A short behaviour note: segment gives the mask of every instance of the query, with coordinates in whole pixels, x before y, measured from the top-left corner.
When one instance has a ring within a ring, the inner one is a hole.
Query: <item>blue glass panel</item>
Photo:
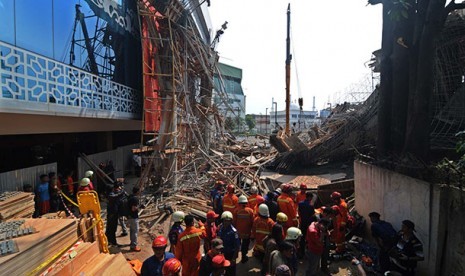
[[[16,14],[15,18],[16,22],[16,46],[53,58],[53,46],[52,23],[52,0],[21,0],[15,2],[16,4],[15,10]]]
[[[53,0],[54,32],[54,59],[65,63],[70,65],[70,53],[73,29],[74,25],[75,17],[75,5],[79,4],[80,0]],[[79,60],[80,51],[75,51],[76,60]],[[76,39],[80,39],[79,33]],[[80,29],[78,25],[78,30]]]
[[[14,1],[10,0],[0,0],[0,40],[8,43],[13,44],[15,43],[14,32]]]

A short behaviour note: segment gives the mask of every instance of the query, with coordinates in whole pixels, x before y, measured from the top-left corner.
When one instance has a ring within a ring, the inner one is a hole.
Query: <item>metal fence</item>
[[[131,150],[140,146],[138,144],[135,144],[117,148],[113,150],[86,156],[96,165],[102,162],[106,164],[111,160],[115,169],[115,177],[124,177],[125,174],[132,172],[132,157],[133,155]],[[78,161],[78,178],[84,177],[84,173],[88,170],[92,170],[88,164],[81,158],[79,156]]]
[[[57,172],[57,162],[48,164],[26,168],[8,172],[0,173],[0,192],[11,191],[20,191],[23,189],[23,185],[28,184],[35,188],[35,184],[39,182],[39,176],[42,174],[47,174],[50,172]]]

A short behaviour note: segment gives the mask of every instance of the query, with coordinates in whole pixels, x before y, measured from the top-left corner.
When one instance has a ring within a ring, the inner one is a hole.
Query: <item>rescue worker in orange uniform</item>
[[[279,210],[287,215],[288,219],[286,226],[287,228],[292,227],[298,227],[298,223],[297,210],[296,205],[294,201],[291,197],[292,188],[289,184],[285,184],[282,189],[282,193],[278,198],[277,203],[278,201]]]
[[[191,215],[186,215],[184,219],[186,226],[185,230],[178,236],[178,240],[176,246],[176,250],[175,255],[178,260],[181,261],[183,269],[182,270],[182,276],[197,276],[199,272],[199,268],[201,256],[200,251],[201,240],[206,237],[205,229],[202,223],[200,229],[194,226],[194,217]]]
[[[247,207],[248,201],[246,196],[242,195],[238,199],[239,205],[233,218],[233,224],[237,230],[241,241],[241,252],[242,256],[241,263],[245,263],[249,260],[247,254],[250,242],[250,238],[253,224],[254,220],[254,213],[251,208]]]
[[[349,213],[348,212],[347,204],[339,192],[336,191],[331,194],[330,199],[336,204],[331,208],[338,213],[335,220],[334,229],[332,237],[332,241],[336,244],[336,253],[343,253],[345,250],[345,235],[347,226],[348,218]]]
[[[295,202],[298,207],[298,205],[299,203],[305,200],[306,200],[307,185],[303,183],[300,186],[300,190],[297,194],[296,196],[296,200]]]
[[[261,200],[261,203],[265,202],[262,196],[258,194],[258,189],[255,185],[250,188],[250,192],[251,194],[248,198],[248,207],[253,210],[255,210],[258,205]]]
[[[228,211],[234,214],[236,209],[238,205],[238,197],[234,194],[235,190],[235,189],[234,185],[230,184],[227,187],[227,193],[223,198],[223,212]]]
[[[254,256],[257,256],[261,260],[264,256],[265,251],[263,241],[265,237],[270,234],[274,224],[275,224],[273,220],[269,217],[269,210],[267,204],[260,204],[259,207],[258,217],[255,218],[252,228],[251,239],[255,239],[255,243],[253,251]]]

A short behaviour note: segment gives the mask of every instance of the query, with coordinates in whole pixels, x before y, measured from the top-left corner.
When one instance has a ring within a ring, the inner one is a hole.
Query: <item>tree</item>
[[[234,120],[230,117],[226,117],[225,122],[225,129],[228,131],[232,131],[236,128],[236,124]]]
[[[249,129],[250,132],[255,126],[256,124],[256,122],[253,116],[249,114],[248,113],[245,117],[245,121]]]
[[[436,43],[447,17],[452,10],[465,8],[465,4],[458,4],[453,0],[446,5],[446,0],[368,0],[369,5],[383,4],[383,21],[380,94],[378,117],[378,157],[383,158],[393,153],[405,156],[411,154],[425,162],[429,162],[430,142],[431,109],[434,83],[434,63],[436,56]]]

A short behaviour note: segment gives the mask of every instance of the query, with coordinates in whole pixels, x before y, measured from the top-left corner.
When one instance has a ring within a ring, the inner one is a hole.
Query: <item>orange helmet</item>
[[[330,197],[332,200],[341,198],[341,194],[338,192],[337,191],[333,192],[330,196]]]
[[[300,189],[302,190],[306,190],[307,189],[307,185],[303,183],[301,184],[300,185]]]
[[[291,192],[292,188],[290,184],[284,184],[282,188],[282,192],[287,193]]]
[[[233,193],[235,190],[235,189],[234,185],[230,184],[227,186],[227,190],[229,193]]]
[[[181,263],[178,259],[174,258],[170,258],[172,259],[167,260],[163,266],[162,271],[162,275],[165,276],[172,276],[179,272],[181,269]]]
[[[161,236],[158,236],[153,240],[152,245],[153,248],[158,248],[167,246],[167,240],[164,236],[160,235]]]
[[[218,218],[219,215],[215,213],[216,212],[209,210],[211,211],[208,211],[206,215],[207,219],[214,219]]]

